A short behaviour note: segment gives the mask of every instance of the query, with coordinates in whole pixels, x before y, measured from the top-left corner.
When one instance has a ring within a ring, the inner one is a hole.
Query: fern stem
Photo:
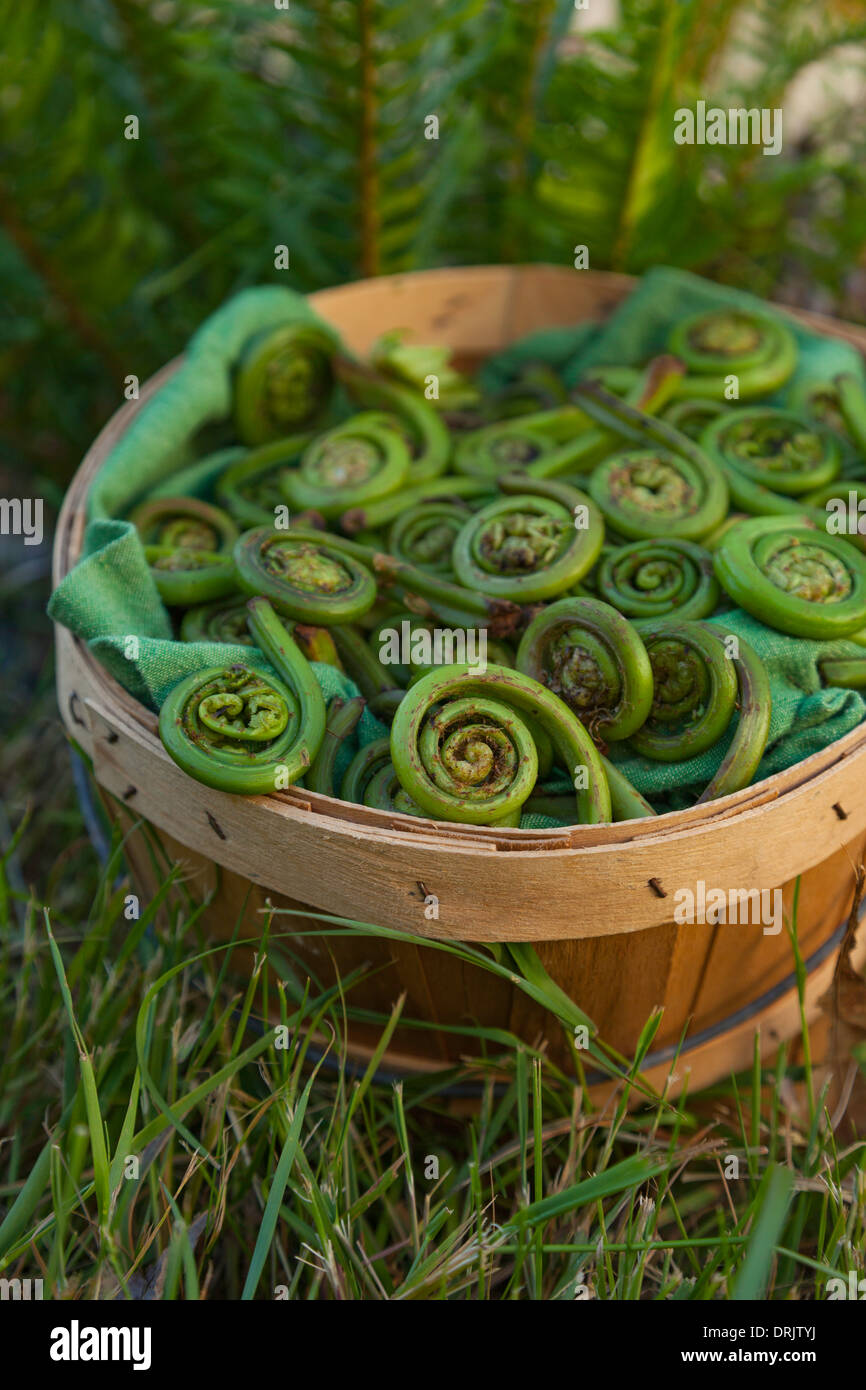
[[[375,87],[376,63],[373,45],[374,19],[373,11],[375,0],[359,0],[360,69],[360,123],[359,184],[361,228],[360,267],[362,276],[371,277],[379,274],[380,266],[379,233],[379,182],[376,158],[376,92]]]
[[[514,154],[512,162],[513,172],[509,200],[511,211],[503,246],[503,260],[521,260],[526,248],[522,243],[523,231],[521,210],[529,190],[530,174],[530,160],[537,119],[537,93],[540,71],[549,40],[555,0],[538,0],[532,17],[533,31],[531,47],[526,65],[523,89],[519,97],[520,107],[514,128]]]

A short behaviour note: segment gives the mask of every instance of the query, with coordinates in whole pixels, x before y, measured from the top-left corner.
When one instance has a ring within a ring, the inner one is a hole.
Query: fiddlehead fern
[[[565,405],[552,410],[494,423],[467,433],[458,439],[454,453],[454,467],[458,473],[495,483],[500,474],[518,469],[524,471],[542,467],[545,473],[551,475],[591,466],[604,451],[605,441],[599,439],[583,411],[572,405]],[[582,437],[590,435],[588,446]]]
[[[725,733],[736,710],[737,724],[726,753],[714,777],[698,799],[698,804],[724,796],[750,784],[757,770],[767,742],[771,712],[770,686],[763,664],[748,643],[738,637],[736,657],[729,658],[720,629],[708,623],[663,621],[642,631],[653,669],[654,685],[653,707],[645,726],[630,740],[633,747],[648,758],[665,762],[682,761],[713,746]]]
[[[845,372],[836,376],[833,383],[839,408],[848,436],[853,440],[861,455],[866,453],[866,392],[861,379],[851,372]]]
[[[570,404],[518,418],[497,422],[462,436],[455,447],[454,466],[457,472],[496,481],[502,473],[517,469],[539,479],[586,473],[611,451],[611,437],[606,431],[595,428],[592,420],[579,405]],[[614,390],[619,385],[630,403],[649,413],[659,410],[671,397],[682,374],[682,365],[669,355],[652,360],[641,373],[633,369],[599,368],[594,371],[593,381],[605,380]]]
[[[419,752],[428,779],[411,784],[411,793],[440,818],[490,824],[518,825],[521,808],[536,782],[538,773],[537,755],[529,730],[507,705],[491,699],[468,698],[450,700],[446,706],[431,713],[419,736]],[[398,774],[406,784],[408,773],[402,765]]]
[[[247,600],[245,596],[230,595],[225,599],[187,610],[181,622],[180,635],[182,640],[188,642],[205,641],[239,645],[254,645],[248,626]],[[330,632],[326,629],[296,622],[291,625],[292,636],[306,659],[342,669],[338,654]]]
[[[355,730],[365,707],[365,700],[359,696],[345,700],[335,695],[328,705],[323,741],[315,758],[305,784],[309,790],[334,797],[334,775],[337,757],[343,743]]]
[[[308,661],[331,666],[339,670],[343,669],[332,634],[330,629],[295,621],[290,626],[291,634],[302,653]]]
[[[513,381],[497,392],[489,403],[491,411],[498,419],[513,418],[555,409],[568,403],[567,390],[556,371],[545,362],[526,362]]]
[[[279,675],[268,678],[244,664],[210,668],[189,676],[172,689],[161,707],[159,719],[159,735],[169,755],[189,776],[219,790],[243,794],[268,794],[294,783],[310,765],[321,744],[326,723],[323,695],[309,666],[265,599],[253,599],[248,606],[251,635]]]
[[[847,636],[866,624],[866,560],[847,540],[792,524],[786,518],[758,517],[739,522],[728,530],[715,553],[715,571],[724,590],[743,608],[768,625],[796,636],[821,639]]]
[[[327,536],[327,544],[340,553],[355,559],[373,571],[383,592],[403,599],[408,607],[421,616],[434,616],[457,627],[479,626],[486,628],[494,637],[506,637],[516,629],[522,618],[522,610],[510,601],[471,592],[443,578],[426,572],[355,540],[343,537]],[[297,526],[289,534],[316,544],[322,539],[319,533]]]
[[[655,810],[637,789],[632,784],[621,770],[605,756],[601,756],[602,763],[607,778],[611,803],[613,820],[619,822],[655,816]]]
[[[457,577],[466,588],[492,596],[528,603],[558,596],[578,582],[593,566],[601,550],[605,530],[599,514],[588,497],[565,483],[537,481],[517,475],[505,475],[500,484],[509,495],[485,507],[466,520],[453,545],[452,563]]]
[[[656,415],[667,406],[674,394],[684,371],[682,363],[670,354],[652,358],[642,371],[625,367],[599,367],[593,369],[589,381],[646,416]],[[536,458],[527,467],[525,471],[535,478],[543,479],[587,473],[615,449],[615,437],[608,431],[595,425],[585,431],[572,449]]]
[[[345,669],[358,686],[372,713],[385,722],[389,722],[403,694],[398,670],[384,665],[379,659],[372,643],[368,644],[363,633],[350,625],[337,625],[331,630],[340,656]]]
[[[475,668],[484,667],[488,662],[506,666],[514,666],[514,654],[508,644],[491,637],[485,629],[460,627],[446,628],[437,625],[435,621],[407,610],[390,615],[379,623],[370,633],[370,649],[377,654],[377,661],[404,686],[420,674],[440,665],[468,664]]]
[[[425,818],[426,813],[415,803],[402,787],[390,760],[387,765],[379,768],[369,780],[364,792],[363,803],[367,806],[394,813],[401,813]]]
[[[784,495],[795,496],[809,492],[831,482],[840,472],[841,456],[835,441],[828,432],[787,411],[761,406],[722,415],[707,426],[701,437],[701,446],[719,465],[725,473],[736,502],[737,480],[732,474],[742,474],[748,481]]]
[[[304,755],[311,762],[321,745],[326,719],[324,697],[308,662],[265,597],[254,597],[247,603],[249,628],[255,643],[279,675],[291,685],[299,704],[301,734],[306,743]]]
[[[235,595],[230,595],[223,599],[189,609],[183,616],[180,629],[181,639],[186,642],[207,641],[243,645],[253,645],[247,622],[246,598]]]
[[[365,530],[375,531],[416,508],[437,502],[451,502],[464,499],[477,503],[478,499],[492,500],[496,494],[496,484],[473,478],[448,476],[410,487],[403,487],[396,493],[362,507],[351,509],[340,515],[339,522],[342,530],[351,536]]]
[[[384,738],[373,741],[360,749],[351,762],[342,780],[340,795],[342,800],[391,812],[396,812],[423,817],[427,814],[415,804],[399,784],[391,759],[390,739]]]
[[[216,482],[215,493],[220,503],[241,526],[246,528],[274,524],[276,507],[286,505],[281,483],[282,475],[287,468],[295,467],[312,437],[308,432],[281,439],[248,453],[227,468]]]
[[[659,420],[623,402],[592,382],[575,389],[575,399],[614,433],[643,445],[643,449],[614,454],[595,468],[589,482],[589,491],[614,529],[629,540],[669,536],[698,541],[720,524],[727,512],[729,494],[723,473],[696,444],[665,421]]]
[[[438,502],[431,501],[405,510],[392,525],[388,534],[387,549],[395,557],[430,573],[449,577],[453,576],[452,557],[453,545],[469,514],[465,506],[443,500]]]
[[[366,410],[385,412],[393,418],[392,423],[399,427],[409,446],[410,460],[407,481],[410,486],[428,483],[440,476],[446,469],[451,454],[451,441],[448,429],[437,413],[418,391],[389,381],[362,365],[340,357],[336,365],[337,375],[353,402]]]
[[[219,553],[230,553],[238,534],[238,528],[231,516],[219,508],[192,497],[174,497],[149,500],[139,505],[129,516],[130,522],[136,527],[143,544],[187,551],[195,550]]]
[[[726,501],[720,481],[705,468],[696,468],[689,459],[659,450],[641,450],[615,454],[597,467],[590,478],[589,492],[611,526],[626,538],[637,539],[671,536],[684,539],[700,539],[723,519]]]
[[[823,682],[827,686],[852,689],[866,689],[866,657],[860,658],[828,658],[819,663],[819,669]]]
[[[343,777],[340,788],[340,796],[342,800],[356,804],[364,804],[364,797],[367,786],[371,778],[384,767],[391,767],[390,738],[384,737],[372,741],[359,749],[352,759]]]
[[[833,381],[809,378],[796,381],[789,390],[786,401],[788,409],[831,434],[839,446],[844,460],[859,452],[849,429],[842,406],[838,377]]]
[[[730,411],[730,406],[722,401],[694,397],[690,398],[675,400],[668,405],[661,414],[662,419],[688,438],[697,443],[708,425]]]
[[[336,336],[322,324],[296,323],[258,334],[247,344],[237,369],[234,386],[236,428],[242,443],[257,445],[321,425],[330,405],[334,386],[333,358],[338,346]]]
[[[771,713],[771,691],[764,665],[749,644],[738,636],[735,656],[729,658],[721,630],[715,624],[663,620],[642,630],[653,670],[654,684],[653,706],[646,724],[631,740],[632,748],[651,759],[664,762],[680,762],[713,746],[727,731],[734,713],[738,712],[736,728],[717,772],[698,799],[697,805],[719,798],[751,784],[767,743]]]
[[[379,373],[411,389],[426,400],[426,393],[433,377],[436,383],[435,408],[443,411],[466,409],[478,405],[481,393],[471,380],[455,369],[451,362],[451,351],[448,347],[406,343],[404,331],[394,330],[382,335],[373,346],[370,355],[371,364]]]
[[[771,690],[766,670],[758,655],[744,639],[737,638],[737,655],[732,658],[736,673],[738,686],[737,700],[738,722],[729,747],[716,773],[698,800],[698,804],[717,799],[749,785],[757,772],[768,739],[772,707]],[[712,631],[710,625],[704,624],[705,630]]]
[[[170,607],[183,607],[199,604],[225,596],[237,588],[237,580],[232,555],[197,549],[181,549],[168,545],[146,545],[143,552],[162,601]]]
[[[860,550],[866,550],[866,481],[849,479],[837,480],[809,494],[804,498],[806,515],[821,529],[826,529],[828,534],[844,536]]]
[[[741,512],[754,516],[774,516],[809,520],[819,525],[822,520],[804,498],[786,495],[762,484],[731,463],[719,460],[719,465],[723,472],[730,495],[731,505]],[[703,544],[709,545],[709,537],[701,537]]]
[[[296,509],[314,509],[327,519],[334,519],[349,508],[359,508],[396,492],[407,478],[410,464],[410,455],[405,437],[392,418],[380,412],[369,411],[357,415],[316,439],[304,450],[298,469],[285,471],[280,480],[285,499]]]
[[[129,519],[135,525],[143,544],[145,557],[163,602],[172,608],[198,604],[224,597],[236,588],[232,548],[237,538],[237,528],[232,518],[220,509],[194,498],[178,497],[152,500],[142,504],[133,511]]]
[[[517,669],[545,685],[561,698],[579,718],[596,741],[617,740],[633,734],[643,725],[650,711],[653,696],[652,671],[643,641],[627,619],[607,604],[588,598],[566,598],[554,603],[535,616],[524,634],[517,652]]]
[[[719,586],[714,574],[712,554],[690,541],[673,539],[639,541],[610,551],[601,558],[597,573],[598,595],[633,621],[655,619],[669,614],[682,619],[697,619],[710,615],[718,602]]]
[[[374,655],[376,663],[393,675],[394,681],[405,687],[415,673],[429,669],[429,662],[417,658],[427,656],[434,632],[434,621],[420,616],[408,610],[402,610],[388,616],[371,631],[369,638],[369,649]]]
[[[631,745],[638,752],[654,761],[673,762],[685,760],[713,746],[725,733],[735,708],[737,693],[737,676],[722,641],[701,623],[663,620],[644,629],[642,634],[651,665],[653,677],[653,697],[651,711],[643,727],[632,736]]]
[[[245,593],[266,596],[283,615],[321,627],[354,621],[371,607],[376,597],[376,581],[364,565],[335,545],[333,538],[313,533],[309,539],[292,532],[280,532],[263,526],[241,536],[234,549],[238,584]]]
[[[435,669],[413,684],[398,709],[391,730],[391,755],[401,786],[426,813],[444,820],[488,825],[518,823],[521,807],[535,786],[539,762],[530,730],[522,716],[528,715],[548,734],[561,761],[574,774],[579,767],[586,775],[577,780],[576,809],[579,821],[597,823],[611,819],[610,795],[603,764],[583,726],[556,695],[528,676],[495,666],[480,674],[465,665]]]
[[[740,400],[749,400],[776,391],[792,376],[798,356],[796,339],[787,325],[777,318],[750,311],[719,309],[692,316],[674,325],[667,346],[685,364],[689,374],[682,379],[677,390],[678,395],[725,399],[729,377],[737,376]]]

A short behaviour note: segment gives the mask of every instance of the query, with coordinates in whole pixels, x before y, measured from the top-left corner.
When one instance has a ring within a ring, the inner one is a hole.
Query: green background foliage
[[[205,315],[241,286],[277,279],[306,291],[368,275],[444,264],[543,260],[570,265],[576,243],[589,246],[590,266],[638,272],[654,262],[675,263],[779,297],[866,318],[866,296],[858,266],[866,233],[865,17],[853,0],[832,0],[820,7],[797,0],[589,0],[585,10],[568,0],[451,0],[293,0],[282,9],[272,0],[39,0],[0,0],[3,50],[0,60],[0,442],[6,462],[36,471],[48,490],[66,480],[96,429],[119,402],[127,373],[144,378],[175,352]],[[755,146],[676,146],[672,139],[674,109],[700,99],[710,104],[784,107],[787,137],[782,155],[766,159]],[[291,270],[274,269],[276,245],[289,246]],[[425,118],[438,116],[439,139],[425,139]],[[139,118],[139,139],[124,138],[128,116]]]

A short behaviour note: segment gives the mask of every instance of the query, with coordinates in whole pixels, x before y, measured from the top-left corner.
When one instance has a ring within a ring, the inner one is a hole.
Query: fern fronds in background
[[[145,377],[181,347],[194,326],[227,295],[247,284],[276,279],[306,291],[366,275],[455,263],[549,260],[571,265],[574,245],[587,244],[591,267],[639,271],[658,261],[679,264],[781,298],[866,319],[863,261],[866,221],[866,21],[858,4],[836,0],[818,9],[802,0],[676,0],[609,0],[578,11],[571,0],[434,0],[423,8],[401,0],[298,0],[283,10],[236,0],[79,0],[44,0],[38,7],[0,0],[4,47],[0,60],[0,439],[4,461],[36,473],[47,495],[65,482],[93,433],[120,400],[124,375]],[[711,105],[784,108],[784,152],[768,159],[754,146],[679,146],[673,142],[673,112],[702,98]],[[289,270],[274,268],[277,246],[289,249]],[[129,116],[138,117],[138,139],[126,138]]]
[[[315,5],[293,7],[290,22],[273,33],[272,44],[289,61],[281,99],[290,142],[286,173],[293,197],[296,190],[304,202],[308,221],[304,237],[298,244],[299,269],[308,283],[411,269],[434,255],[454,201],[463,194],[459,182],[449,175],[460,166],[462,144],[472,135],[456,119],[455,103],[472,75],[478,43],[484,44],[483,0],[440,0],[431,7],[377,0],[322,0]]]

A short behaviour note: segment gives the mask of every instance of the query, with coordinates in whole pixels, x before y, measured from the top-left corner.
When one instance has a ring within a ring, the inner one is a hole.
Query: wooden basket
[[[866,839],[866,726],[775,777],[711,803],[649,821],[562,830],[508,830],[447,825],[350,805],[303,790],[242,799],[209,789],[188,778],[163,752],[154,716],[129,696],[67,630],[57,627],[57,683],[60,711],[72,737],[88,755],[111,816],[147,822],[170,860],[180,861],[193,892],[216,894],[204,920],[213,937],[231,933],[246,902],[246,931],[257,933],[265,904],[311,908],[410,932],[417,945],[358,936],[297,938],[296,951],[321,979],[368,962],[373,969],[350,993],[355,1007],[386,1012],[402,989],[408,993],[404,1016],[440,1024],[436,1030],[398,1029],[389,1058],[396,1065],[426,1070],[478,1049],[456,1030],[469,1024],[508,1029],[563,1060],[565,1046],[556,1022],[508,983],[423,945],[425,937],[475,942],[532,941],[550,973],[594,1021],[606,1042],[629,1054],[653,1005],[666,1010],[646,1075],[658,1083],[685,1031],[678,1076],[690,1069],[692,1089],[751,1063],[755,1025],[768,1053],[800,1027],[788,933],[765,934],[760,925],[673,925],[674,894],[681,887],[783,889],[786,910],[799,877],[799,943],[808,966],[807,1013],[812,1017],[830,980]],[[450,344],[461,362],[473,363],[537,328],[605,317],[632,288],[628,277],[532,266],[446,269],[362,282],[312,296],[315,307],[362,354],[383,330],[406,327],[414,341]],[[158,373],[104,428],[73,479],[59,519],[54,554],[55,585],[79,559],[87,488],[107,455],[148,397],[177,369],[177,360]],[[145,899],[153,893],[156,873],[151,850],[140,831],[128,841],[129,864]],[[866,331],[802,313],[799,318],[866,351]],[[361,1055],[374,1042],[379,1030],[357,1024],[350,1039]],[[424,916],[427,895],[438,898],[438,921]]]

